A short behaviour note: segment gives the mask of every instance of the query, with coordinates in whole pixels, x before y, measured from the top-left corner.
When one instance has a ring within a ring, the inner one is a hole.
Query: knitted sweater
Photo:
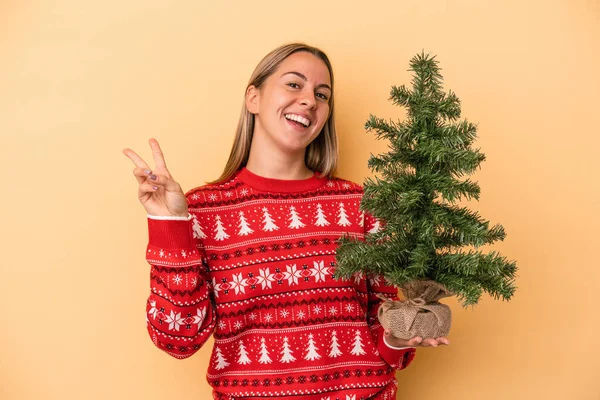
[[[379,222],[358,209],[363,191],[359,185],[338,178],[326,179],[317,174],[306,180],[280,180],[261,177],[242,167],[230,181],[219,185],[208,185],[191,190],[186,195],[189,205],[189,218],[178,220],[149,216],[149,240],[146,257],[151,266],[151,292],[147,304],[147,327],[154,344],[172,356],[182,359],[191,356],[214,334],[214,345],[207,375],[215,399],[291,399],[324,400],[395,399],[396,385],[394,370],[405,368],[414,358],[415,348],[394,348],[385,343],[382,329],[377,320],[377,310],[381,301],[377,293],[395,299],[397,291],[378,276],[357,276],[349,281],[335,278],[335,253],[338,239],[346,233],[362,239],[368,231],[378,230]]]

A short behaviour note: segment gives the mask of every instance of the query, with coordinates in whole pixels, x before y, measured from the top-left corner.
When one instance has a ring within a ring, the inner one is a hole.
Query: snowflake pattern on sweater
[[[351,280],[335,279],[335,252],[338,238],[347,234],[363,239],[366,233],[379,230],[379,222],[358,209],[363,191],[359,185],[340,179],[324,179],[317,174],[308,180],[286,181],[259,177],[243,167],[229,182],[194,189],[187,193],[191,218],[187,221],[149,220],[149,241],[146,258],[151,265],[151,292],[147,307],[148,331],[155,345],[174,357],[185,358],[196,352],[213,333],[214,345],[207,375],[216,399],[299,399],[393,399],[395,392],[394,370],[405,368],[414,358],[415,350],[411,348],[398,350],[386,346],[376,315],[380,300],[377,293],[394,299],[397,291],[378,276],[357,275]]]

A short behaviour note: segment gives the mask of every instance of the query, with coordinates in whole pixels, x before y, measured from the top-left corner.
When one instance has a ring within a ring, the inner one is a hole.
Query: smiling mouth
[[[295,114],[285,114],[285,118],[288,120],[296,122],[301,124],[305,127],[307,127],[311,125],[311,121],[306,118],[303,117]]]

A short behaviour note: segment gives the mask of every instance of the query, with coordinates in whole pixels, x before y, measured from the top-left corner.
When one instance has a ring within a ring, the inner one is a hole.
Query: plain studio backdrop
[[[398,374],[400,399],[576,399],[600,399],[600,353],[597,341],[600,315],[596,305],[600,273],[598,258],[599,135],[599,10],[597,0],[554,1],[410,0],[357,2],[339,1],[154,1],[8,0],[0,3],[1,256],[0,261],[0,399],[210,399],[210,389],[205,380],[212,340],[190,359],[176,360],[156,349],[145,332],[145,303],[149,290],[149,267],[144,259],[147,237],[145,213],[136,198],[137,184],[131,172],[133,165],[120,151],[129,146],[150,160],[147,138],[156,137],[162,145],[170,170],[186,191],[218,176],[229,154],[247,80],[258,61],[270,50],[286,42],[303,41],[323,48],[330,56],[335,70],[337,121],[342,156],[338,175],[360,183],[371,174],[367,167],[368,154],[384,151],[387,146],[363,130],[368,114],[403,120],[406,112],[387,101],[391,85],[410,84],[409,60],[422,50],[438,55],[447,90],[454,90],[462,102],[462,117],[479,125],[476,145],[488,158],[472,178],[481,185],[481,201],[463,202],[493,224],[503,224],[508,238],[489,247],[519,264],[518,290],[512,302],[496,301],[485,295],[478,306],[464,310],[455,299],[446,300],[454,316],[449,347],[419,349],[413,365]]]

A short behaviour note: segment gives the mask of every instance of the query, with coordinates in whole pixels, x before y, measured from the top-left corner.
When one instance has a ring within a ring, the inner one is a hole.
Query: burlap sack
[[[406,300],[400,301],[391,301],[385,298],[378,312],[378,318],[382,326],[390,331],[393,336],[402,339],[410,339],[416,336],[424,338],[436,338],[448,335],[451,325],[451,312],[449,307],[438,302],[439,299],[453,295],[444,286],[431,280],[425,281],[413,281],[400,288]]]

